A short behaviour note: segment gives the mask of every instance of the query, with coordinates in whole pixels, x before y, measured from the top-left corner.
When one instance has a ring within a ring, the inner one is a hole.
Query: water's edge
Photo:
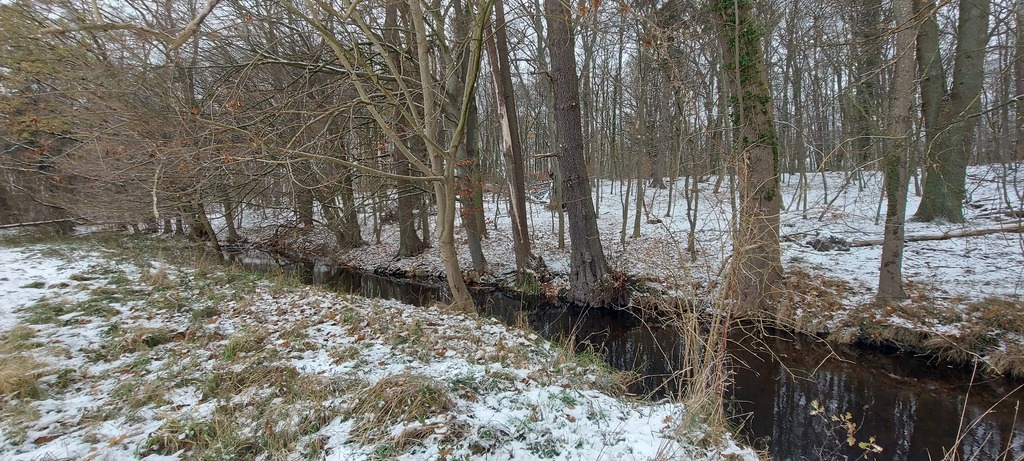
[[[861,443],[872,437],[885,451],[868,459],[919,460],[939,459],[959,440],[960,459],[1024,459],[1024,430],[1015,427],[1017,408],[1024,395],[1009,378],[975,376],[968,368],[937,363],[890,347],[867,344],[835,346],[809,336],[773,332],[767,335],[734,335],[729,345],[733,383],[729,408],[742,432],[758,449],[767,446],[773,460],[856,458],[864,451],[847,443],[849,425],[844,421],[848,412],[857,432],[851,435]],[[547,339],[573,334],[577,344],[591,344],[603,353],[608,363],[620,369],[637,371],[642,377],[638,391],[675,388],[669,378],[681,363],[682,341],[676,331],[645,323],[632,314],[621,310],[580,308],[563,303],[552,304],[538,296],[525,299],[487,286],[473,290],[482,314],[495,317],[513,326],[525,322]],[[391,298],[417,306],[446,300],[443,279],[418,280],[300,262],[283,269],[303,276],[304,281],[371,298]],[[241,257],[242,266],[255,271],[276,271],[282,268],[270,258]],[[825,411],[812,415],[815,400]]]

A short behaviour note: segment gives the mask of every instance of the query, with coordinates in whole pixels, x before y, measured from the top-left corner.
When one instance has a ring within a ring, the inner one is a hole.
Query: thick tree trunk
[[[7,188],[6,184],[0,183],[0,224],[6,224],[16,222],[15,213],[11,205],[10,193]]]
[[[314,227],[314,202],[313,191],[307,187],[297,183],[293,183],[295,206],[295,210],[300,226],[308,229]]]
[[[502,137],[502,151],[506,166],[505,171],[510,194],[510,216],[512,227],[514,255],[518,271],[537,269],[538,261],[532,252],[526,210],[525,172],[522,145],[520,137],[517,109],[512,83],[503,3],[502,0],[495,0],[494,5],[495,21],[493,33],[487,33],[487,50],[496,99],[496,105]]]
[[[761,32],[753,16],[753,0],[736,0],[717,3],[724,57],[731,97],[731,109],[736,133],[735,146],[739,184],[738,224],[734,235],[732,260],[726,289],[728,297],[737,315],[746,315],[758,312],[775,312],[781,294],[782,284],[781,252],[779,242],[779,216],[781,209],[778,145],[772,114],[771,96],[763,54]]]
[[[322,208],[327,227],[335,237],[335,247],[344,250],[358,247],[363,244],[352,192],[350,175],[347,174],[338,179],[340,187],[337,197],[328,192],[320,193],[317,198]]]
[[[852,126],[852,136],[853,152],[856,156],[855,166],[859,169],[876,158],[874,149],[879,132],[877,120],[879,76],[883,70],[881,64],[881,49],[883,33],[880,29],[882,4],[882,0],[859,0],[853,4],[854,12],[853,37],[855,46],[853,91],[850,118]]]
[[[396,180],[397,202],[396,218],[398,222],[399,232],[399,248],[397,257],[402,258],[414,256],[424,252],[427,243],[420,239],[415,226],[416,218],[414,213],[418,200],[417,196],[419,192],[409,181],[401,180]],[[405,59],[398,50],[405,48],[400,39],[398,31],[398,1],[390,1],[385,8],[385,40],[391,45],[390,60],[404,70]],[[395,173],[401,176],[408,176],[412,174],[409,161],[396,145],[392,152],[395,163]],[[409,138],[409,149],[414,152],[422,152],[422,141],[413,136]],[[403,122],[399,121],[395,132],[403,133],[404,129]]]
[[[952,86],[940,100],[936,93],[935,82],[922,80],[922,95],[926,124],[931,121],[933,125],[927,127],[928,144],[925,168],[927,172],[922,199],[914,218],[920,221],[946,220],[950,222],[964,222],[963,204],[966,194],[966,168],[973,149],[975,128],[980,108],[980,94],[983,86],[985,49],[987,45],[990,0],[971,0],[960,2]],[[934,67],[939,67],[938,38],[930,36],[938,31],[927,21],[922,26],[923,37],[919,36],[919,58],[930,73],[921,73],[931,78]]]
[[[235,209],[229,198],[225,198],[222,202],[224,219],[225,219],[226,229],[227,235],[226,239],[228,243],[240,242],[241,238],[237,231],[235,223],[236,216],[235,215]]]
[[[341,210],[340,222],[338,223],[339,229],[345,238],[337,243],[345,248],[353,248],[361,246],[364,244],[361,234],[361,230],[358,219],[358,210],[355,203],[355,193],[353,181],[353,174],[350,172],[346,172],[338,179],[339,185],[339,193],[338,197],[340,201]]]
[[[415,256],[423,252],[428,245],[420,238],[416,228],[416,218],[415,209],[418,208],[420,190],[408,181],[396,180],[397,200],[396,218],[399,226],[399,248],[397,257],[402,258]],[[408,176],[413,174],[408,161],[399,150],[395,149],[393,153],[395,160],[395,170],[397,175]],[[410,144],[416,144],[418,140],[410,138]]]
[[[612,289],[608,275],[608,268],[601,244],[584,156],[580,108],[579,83],[576,68],[574,41],[569,25],[572,15],[566,4],[560,0],[545,0],[544,4],[548,31],[547,43],[550,56],[550,76],[552,85],[555,126],[559,137],[558,162],[562,183],[563,203],[569,215],[570,254],[571,258],[569,298],[578,303],[599,305],[611,303],[620,295]]]
[[[883,302],[907,298],[902,283],[902,268],[905,237],[904,228],[908,187],[908,163],[914,144],[911,110],[913,104],[915,71],[910,52],[914,46],[914,31],[909,28],[901,28],[896,35],[896,59],[893,89],[892,121],[889,131],[892,140],[884,158],[885,190],[887,205],[877,298]],[[910,24],[913,17],[912,0],[894,0],[893,6],[897,24]]]

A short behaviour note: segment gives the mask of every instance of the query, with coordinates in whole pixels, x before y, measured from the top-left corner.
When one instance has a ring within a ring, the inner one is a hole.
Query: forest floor
[[[576,354],[571,347],[549,343],[531,332],[505,327],[494,320],[433,307],[419,307],[340,294],[285,278],[261,275],[208,262],[191,246],[168,239],[116,235],[43,241],[8,235],[0,240],[0,452],[1,460],[74,459],[405,459],[409,460],[506,459],[618,460],[623,459],[757,459],[752,451],[738,448],[727,435],[712,440],[679,403],[634,401],[623,395],[624,375],[611,370],[593,353]]]
[[[909,300],[884,307],[874,301],[880,262],[881,244],[863,244],[882,239],[885,204],[881,191],[882,179],[879,172],[811,174],[805,187],[799,187],[799,175],[783,175],[782,254],[788,287],[781,321],[792,329],[846,343],[857,342],[889,344],[962,362],[979,362],[992,372],[1024,377],[1024,235],[1019,231],[1024,215],[1024,164],[970,166],[967,183],[966,224],[907,222],[906,235],[911,238],[928,236],[940,239],[907,242],[904,260],[904,277]],[[684,193],[694,185],[679,178],[671,190],[647,188],[636,238],[636,187],[617,181],[600,181],[597,188],[599,224],[604,248],[611,267],[659,293],[686,301],[713,302],[731,249],[730,228],[732,217],[728,179],[716,189],[713,177],[698,183],[696,200]],[[414,258],[397,259],[397,225],[385,223],[377,240],[368,215],[363,221],[363,237],[369,245],[338,253],[330,253],[328,232],[302,237],[307,253],[330,254],[332,262],[364,269],[419,276],[442,276],[442,267],[436,247]],[[553,276],[538,289],[551,293],[567,287],[568,251],[558,247],[558,214],[546,206],[551,183],[534,184],[528,209],[534,253],[542,257]],[[505,279],[515,269],[505,194],[489,193],[485,196],[485,214],[489,237],[482,242],[490,273],[478,279],[485,282]],[[277,219],[251,211],[246,217],[246,235],[257,241],[276,229]],[[472,268],[464,234],[459,231],[460,263],[464,269]],[[831,237],[855,244],[817,251],[810,243],[828,242]],[[912,187],[908,199],[908,215],[912,215],[921,200]],[[1018,230],[970,236],[980,231],[1000,228]],[[686,248],[691,229],[695,238],[692,254]]]

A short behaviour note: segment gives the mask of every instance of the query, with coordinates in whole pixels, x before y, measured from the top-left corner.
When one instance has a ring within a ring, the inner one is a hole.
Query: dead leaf
[[[47,435],[45,436],[41,436],[33,440],[33,444],[40,445],[48,443],[59,437],[57,436],[51,435]]]

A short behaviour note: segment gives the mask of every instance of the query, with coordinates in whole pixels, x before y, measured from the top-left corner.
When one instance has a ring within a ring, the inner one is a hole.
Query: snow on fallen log
[[[910,235],[905,237],[905,241],[910,242],[926,241],[945,240],[962,237],[971,237],[989,235],[999,233],[1019,233],[1024,232],[1024,225],[1018,224],[1006,225],[998,227],[945,232],[940,234],[920,235]],[[863,247],[877,245],[881,245],[884,239],[873,239],[871,240],[854,240],[850,242],[850,247]]]
[[[71,222],[75,222],[75,219],[68,218],[66,219],[61,219],[41,221],[27,222],[8,224],[0,225],[0,229],[4,229],[24,227],[28,227],[60,223]]]

